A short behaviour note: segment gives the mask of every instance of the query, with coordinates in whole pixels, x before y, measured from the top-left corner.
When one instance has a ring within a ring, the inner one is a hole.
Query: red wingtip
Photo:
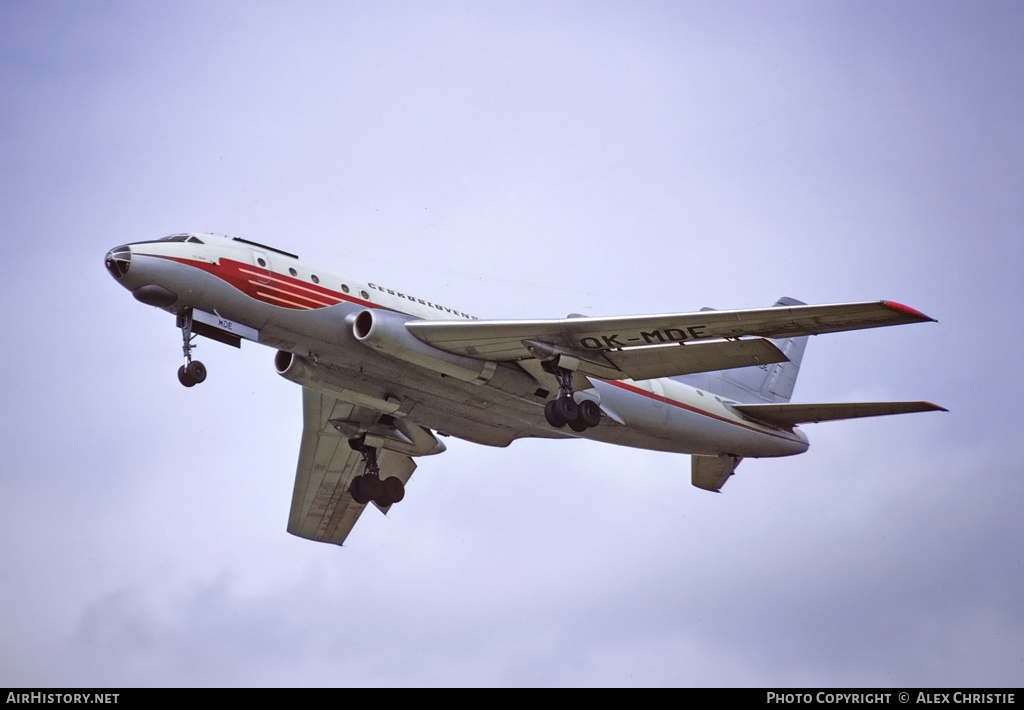
[[[900,312],[922,321],[934,321],[936,320],[919,311],[903,304],[893,301],[883,301],[884,305],[898,312]]]

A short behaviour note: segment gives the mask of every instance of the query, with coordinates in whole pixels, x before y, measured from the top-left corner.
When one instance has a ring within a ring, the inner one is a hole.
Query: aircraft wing
[[[640,316],[511,321],[416,321],[405,324],[409,332],[418,339],[443,351],[485,360],[520,361],[533,358],[546,359],[559,355],[577,359],[571,369],[605,379],[644,379],[786,361],[784,356],[767,338],[785,338],[934,320],[911,308],[888,300],[830,305],[789,305],[757,309]]]
[[[317,541],[342,544],[366,506],[355,502],[348,491],[354,477],[363,473],[363,457],[351,448],[346,437],[340,434],[330,422],[335,419],[350,422],[365,421],[368,425],[379,418],[379,413],[303,387],[303,430],[291,508],[287,530],[297,536]],[[382,470],[407,482],[416,466],[411,457],[391,451],[381,450],[377,458]]]
[[[944,408],[929,402],[919,401],[904,401],[902,402],[876,402],[830,403],[737,404],[731,405],[732,409],[752,418],[777,426],[790,427],[802,423],[813,423],[825,421],[928,411],[949,411]]]

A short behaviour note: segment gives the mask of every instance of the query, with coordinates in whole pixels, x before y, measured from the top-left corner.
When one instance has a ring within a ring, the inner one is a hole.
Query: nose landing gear
[[[192,330],[192,311],[189,310],[177,317],[177,326],[182,330],[183,344],[182,349],[187,363],[178,368],[178,380],[184,387],[191,387],[204,381],[208,375],[204,364],[197,360],[193,361],[191,355],[192,351],[195,346],[191,341],[196,337]]]
[[[553,364],[549,366],[546,362],[543,367],[557,378],[559,385],[559,393],[557,398],[548,401],[545,406],[545,419],[552,427],[560,428],[568,424],[570,428],[577,432],[582,432],[599,424],[601,419],[601,410],[597,403],[589,399],[585,399],[578,403],[574,400],[572,385],[572,372],[566,369]]]

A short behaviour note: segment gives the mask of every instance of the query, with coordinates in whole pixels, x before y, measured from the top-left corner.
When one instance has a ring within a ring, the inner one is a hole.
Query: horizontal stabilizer
[[[722,454],[718,456],[691,455],[691,483],[696,487],[714,492],[719,492],[721,488],[733,473],[741,458]]]
[[[929,402],[919,401],[899,402],[812,403],[758,404],[735,404],[730,407],[748,417],[773,425],[783,427],[791,427],[798,424],[865,417],[931,411],[949,411],[944,408]]]

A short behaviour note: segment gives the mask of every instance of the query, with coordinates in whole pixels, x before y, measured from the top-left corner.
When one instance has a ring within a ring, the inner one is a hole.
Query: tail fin
[[[790,361],[771,365],[740,368],[681,376],[672,379],[742,402],[784,403],[790,402],[807,342],[808,336],[772,340]],[[806,304],[793,298],[782,297],[774,305],[778,307]]]

